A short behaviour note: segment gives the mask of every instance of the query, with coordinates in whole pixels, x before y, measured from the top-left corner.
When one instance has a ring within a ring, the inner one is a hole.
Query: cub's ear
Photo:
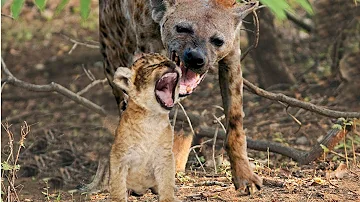
[[[249,2],[248,2],[240,4],[236,4],[233,9],[233,14],[234,12],[236,25],[238,28],[239,26],[240,25],[242,20],[249,14],[258,8],[259,8],[259,1],[251,1]]]
[[[129,88],[131,84],[131,78],[133,73],[131,69],[126,67],[118,67],[114,75],[114,81],[113,81],[116,85],[116,86],[120,88],[126,92],[129,92]]]
[[[175,4],[175,0],[150,0],[150,2],[152,13],[152,18],[155,22],[159,23],[164,16],[166,9]]]

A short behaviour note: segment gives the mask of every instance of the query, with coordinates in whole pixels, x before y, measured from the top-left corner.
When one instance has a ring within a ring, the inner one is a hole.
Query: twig
[[[298,107],[305,109],[309,111],[317,113],[324,116],[335,118],[345,117],[346,118],[360,118],[360,113],[358,112],[345,112],[333,110],[328,109],[321,106],[318,106],[308,102],[304,102],[280,93],[272,93],[264,90],[256,86],[244,78],[243,81],[244,85],[248,87],[250,91],[251,92],[262,97],[272,100],[276,101],[280,101],[286,103],[291,106]]]
[[[209,139],[203,142],[198,145],[195,145],[189,148],[191,149],[189,149],[191,152],[192,149],[201,148],[203,147],[203,145],[209,142],[213,141],[213,139]]]
[[[13,20],[15,19],[11,16],[6,14],[1,13],[2,18],[3,17],[6,17],[12,19]]]
[[[73,46],[71,49],[68,53],[69,54],[71,54],[75,48],[79,45],[84,46],[90,48],[97,49],[101,48],[97,45],[94,45],[78,41],[74,39],[73,39],[66,35],[62,33],[56,33],[59,34],[65,38],[67,40],[75,44]]]
[[[300,131],[302,124],[295,116],[291,114],[288,110],[290,106],[291,105],[286,105],[283,103],[279,101],[278,102],[285,107],[285,111],[299,126],[299,127],[296,132],[293,133],[296,134]]]
[[[302,28],[307,32],[311,32],[314,28],[311,24],[307,23],[301,19],[298,18],[298,17],[291,13],[286,11],[285,13],[287,18],[291,21],[298,26]]]
[[[194,136],[195,134],[195,132],[192,125],[191,121],[184,108],[180,102],[178,102],[178,104],[184,113],[185,115],[191,130],[193,134]]]
[[[346,145],[347,147],[346,142],[346,133],[343,138],[344,144],[343,142],[344,145],[344,149],[345,155],[346,165],[348,169],[349,167],[349,163],[347,151]]]
[[[89,100],[85,98],[80,96],[64,87],[54,82],[49,83],[51,84],[45,85],[38,85],[25,82],[14,77],[12,73],[7,68],[5,63],[1,57],[2,69],[7,77],[7,83],[17,87],[20,87],[31,91],[42,92],[55,92],[59,93],[80,104],[86,107],[103,116],[106,116],[106,111],[101,107],[97,105]]]
[[[204,167],[203,166],[202,162],[201,162],[199,157],[198,156],[196,151],[194,150],[196,149],[192,149],[193,153],[194,151],[195,156],[199,163],[204,172],[206,173],[206,171]]]
[[[241,54],[241,60],[239,61],[242,61],[247,55],[250,51],[257,47],[259,39],[259,20],[255,10],[251,13],[253,13],[253,18],[254,26],[256,29],[257,30],[252,32],[255,34],[255,35],[253,44],[245,50],[245,52]]]
[[[216,181],[206,181],[204,182],[196,183],[195,182],[194,187],[205,186],[215,186],[215,185],[223,187],[227,187],[228,185],[224,183]]]
[[[90,80],[91,81],[92,81],[96,80],[95,76],[91,73],[91,71],[86,69],[83,64],[82,67],[82,68],[85,73]]]
[[[215,132],[213,140],[212,151],[212,155],[214,167],[214,171],[216,175],[217,173],[217,166],[215,158],[215,149],[217,136],[219,128],[219,126],[217,126]]]
[[[99,80],[95,80],[93,81],[83,89],[75,94],[80,95],[81,95],[88,91],[89,90],[93,87],[97,85],[98,84],[105,84],[107,81],[106,77],[105,79]]]
[[[216,122],[219,123],[219,124],[222,128],[225,133],[226,133],[226,129],[224,125],[222,123],[219,118],[217,118],[214,114],[213,117],[214,117]]]

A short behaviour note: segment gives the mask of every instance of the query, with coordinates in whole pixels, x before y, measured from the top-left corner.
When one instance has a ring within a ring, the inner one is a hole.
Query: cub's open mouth
[[[183,97],[188,95],[192,93],[198,85],[204,78],[206,74],[207,73],[199,74],[194,72],[185,66],[181,60],[180,62],[180,59],[176,51],[172,51],[170,56],[171,60],[175,62],[177,66],[181,67],[182,75],[180,79],[180,84],[179,97]]]
[[[176,72],[168,72],[163,75],[156,83],[155,88],[155,96],[159,104],[164,108],[168,110],[169,110],[174,106],[175,98],[175,92],[179,77],[179,74]]]

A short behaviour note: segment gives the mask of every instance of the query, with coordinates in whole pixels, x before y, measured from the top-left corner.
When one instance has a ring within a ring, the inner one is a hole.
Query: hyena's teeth
[[[187,86],[186,89],[187,93],[190,93],[192,89],[190,86]]]
[[[200,78],[200,74],[196,74],[196,80],[197,82]]]

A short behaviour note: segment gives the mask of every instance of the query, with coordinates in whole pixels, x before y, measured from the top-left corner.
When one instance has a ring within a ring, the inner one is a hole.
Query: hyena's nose
[[[184,62],[186,66],[187,67],[193,69],[198,69],[202,68],[205,64],[205,60],[206,60],[205,56],[201,51],[194,49],[187,49],[184,53]]]

